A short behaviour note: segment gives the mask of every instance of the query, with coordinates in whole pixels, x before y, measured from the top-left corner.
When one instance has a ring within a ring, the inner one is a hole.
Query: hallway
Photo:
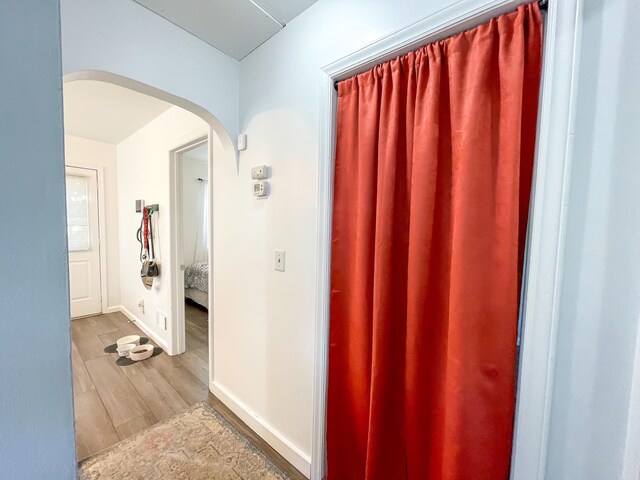
[[[212,406],[235,428],[247,438],[293,479],[305,478],[266,443],[258,437],[208,390],[208,348],[206,311],[187,303],[185,310],[186,324],[186,352],[178,356],[169,356],[164,352],[145,361],[125,366],[117,366],[118,353],[105,353],[104,348],[116,342],[121,336],[133,334],[147,337],[137,326],[121,313],[114,313],[79,319],[71,321],[72,335],[72,356],[78,461],[93,455],[159,422],[169,418],[200,401],[206,401]]]
[[[77,437],[77,460],[88,457],[138,432],[183,410],[192,404],[208,399],[208,374],[206,324],[206,313],[202,312],[205,324],[204,335],[197,321],[198,315],[191,312],[187,317],[187,351],[183,355],[171,357],[164,352],[143,362],[121,367],[116,364],[118,353],[105,353],[104,348],[115,343],[117,339],[125,335],[134,334],[146,337],[144,333],[121,313],[115,313],[79,319],[72,321],[72,356]]]

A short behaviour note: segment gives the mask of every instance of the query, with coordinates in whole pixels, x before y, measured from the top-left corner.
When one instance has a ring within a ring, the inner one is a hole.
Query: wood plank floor
[[[206,311],[187,303],[185,307],[186,332],[186,352],[178,356],[170,356],[165,353],[136,364],[122,367],[117,365],[118,353],[105,353],[104,348],[114,343],[119,337],[130,334],[145,335],[137,326],[120,312],[73,320],[71,324],[73,379],[78,460],[84,459],[201,401],[206,401],[227,419],[231,424],[286,472],[292,479],[299,480],[306,478],[249,428],[233,413],[208,391],[208,324]]]

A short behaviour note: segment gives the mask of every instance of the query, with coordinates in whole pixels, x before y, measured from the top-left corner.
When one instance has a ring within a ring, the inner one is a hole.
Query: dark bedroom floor
[[[208,311],[195,305],[188,301],[185,304],[185,330],[186,352],[193,351],[208,363]]]

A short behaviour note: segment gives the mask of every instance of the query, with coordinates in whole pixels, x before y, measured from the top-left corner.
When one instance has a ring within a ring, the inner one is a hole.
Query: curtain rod
[[[549,0],[538,0],[538,3],[537,1],[540,10],[546,11],[548,8],[548,6]],[[335,81],[334,83],[334,87],[337,91],[339,81]]]

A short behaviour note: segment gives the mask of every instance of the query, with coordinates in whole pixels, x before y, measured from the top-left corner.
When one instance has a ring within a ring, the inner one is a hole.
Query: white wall
[[[0,479],[74,479],[76,469],[73,416],[72,379],[70,357],[70,330],[64,177],[60,35],[58,0],[3,0],[0,4],[0,161],[0,318],[3,360],[0,369]]]
[[[156,321],[156,313],[160,311],[165,314],[170,322],[174,315],[170,287],[172,280],[169,265],[172,245],[170,235],[170,151],[208,132],[208,125],[198,117],[178,107],[172,107],[122,142],[117,145],[117,161],[119,212],[121,304],[129,312],[136,316],[166,349],[169,334]],[[160,266],[160,274],[150,291],[145,288],[140,279],[139,243],[136,239],[136,232],[140,224],[141,215],[135,212],[136,199],[144,199],[147,204],[159,203],[159,213],[154,216],[154,239],[156,258]],[[144,315],[137,307],[137,301],[140,297],[146,302]]]
[[[562,296],[547,475],[548,479],[613,480],[635,480],[639,479],[637,442],[640,435],[640,424],[628,424],[630,409],[639,409],[640,398],[630,398],[632,383],[640,380],[638,343],[638,323],[640,316],[640,152],[640,54],[637,47],[640,43],[640,3],[636,0],[585,0],[575,142]],[[624,458],[636,465],[623,473]]]
[[[190,157],[187,152],[182,158],[182,215],[183,237],[183,264],[187,266],[194,262],[198,230],[202,222],[204,211],[203,197],[202,196],[203,188],[208,188],[207,184],[203,185],[197,178],[208,179],[207,145],[204,145],[205,160]]]
[[[219,187],[214,174],[215,201],[223,199],[234,206],[233,212],[215,212],[215,228],[224,230],[225,238],[214,242],[215,278],[224,272],[224,279],[215,282],[214,368],[216,384],[242,401],[246,407],[284,439],[308,461],[311,451],[313,368],[315,307],[316,212],[320,77],[322,67],[371,43],[375,40],[455,2],[451,0],[417,1],[320,0],[240,63],[240,129],[248,134],[248,149],[240,154],[239,176]],[[273,175],[271,179],[272,193],[267,200],[254,200],[250,194],[250,167],[262,164],[271,165]],[[286,249],[286,273],[273,271],[274,249]],[[226,255],[217,255],[220,248]]]
[[[118,215],[117,169],[116,160],[116,146],[111,144],[65,134],[65,165],[89,168],[96,167],[103,167],[104,177],[104,187],[105,211],[99,214],[105,216],[105,222],[106,232],[102,232],[101,249],[106,249],[107,277],[107,308],[112,309],[120,306],[120,285]]]
[[[233,139],[236,135],[238,120],[238,62],[135,2],[131,0],[61,0],[62,20],[63,69],[65,74],[88,70],[104,71],[123,76],[151,86],[201,106],[220,120]]]

